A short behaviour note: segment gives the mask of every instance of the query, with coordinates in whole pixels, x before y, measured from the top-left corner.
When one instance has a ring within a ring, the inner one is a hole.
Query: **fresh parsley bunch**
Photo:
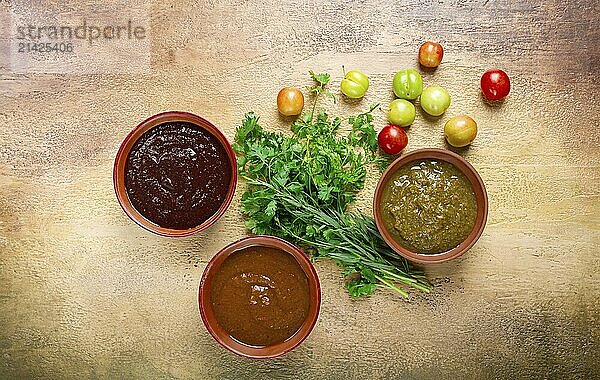
[[[329,258],[335,260],[343,269],[343,274],[349,278],[345,286],[353,298],[373,293],[377,287],[388,287],[408,298],[408,293],[397,284],[402,283],[427,292],[431,289],[423,274],[410,266],[408,262],[390,249],[379,234],[373,219],[360,212],[349,212],[347,208],[355,202],[357,192],[364,188],[367,164],[381,163],[384,159],[377,155],[377,135],[372,125],[374,105],[368,112],[347,119],[352,129],[346,136],[339,136],[338,132],[343,120],[339,118],[330,118],[322,109],[314,116],[318,96],[325,93],[333,97],[325,88],[330,79],[328,74],[316,74],[310,71],[316,85],[308,88],[316,94],[312,111],[296,121],[291,128],[294,135],[287,137],[281,133],[266,132],[259,124],[259,117],[249,112],[236,132],[234,148],[237,154],[240,173],[247,181],[249,187],[242,196],[242,213],[247,216],[246,226],[252,233],[275,235],[307,248],[314,258]]]

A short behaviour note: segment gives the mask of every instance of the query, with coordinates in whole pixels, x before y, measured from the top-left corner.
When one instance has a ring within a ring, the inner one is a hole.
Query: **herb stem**
[[[383,278],[379,276],[375,275],[376,280],[377,279],[388,287],[396,291],[402,295],[403,297],[408,298],[409,296],[409,294],[405,291],[397,287],[390,282]]]

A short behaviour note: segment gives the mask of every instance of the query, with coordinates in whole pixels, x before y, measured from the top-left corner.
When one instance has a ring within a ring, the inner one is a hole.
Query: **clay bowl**
[[[460,256],[474,245],[483,232],[486,223],[488,211],[488,200],[486,190],[483,182],[476,170],[463,158],[459,155],[450,151],[441,149],[421,149],[409,153],[400,157],[393,162],[383,174],[377,185],[374,197],[373,209],[377,227],[387,244],[398,254],[412,261],[425,264],[446,262]],[[436,254],[422,254],[410,251],[396,242],[384,224],[380,205],[384,186],[395,172],[406,164],[419,159],[435,159],[445,161],[452,164],[464,174],[470,183],[475,195],[477,207],[477,213],[474,226],[467,238],[456,247],[448,251]]]
[[[199,287],[199,308],[202,319],[208,331],[219,344],[238,355],[254,359],[264,359],[273,358],[284,354],[292,350],[302,343],[308,336],[316,323],[320,308],[321,299],[320,284],[316,271],[307,256],[295,246],[277,237],[261,235],[244,238],[225,247],[212,258],[205,269]],[[211,302],[211,282],[214,276],[218,271],[220,266],[228,256],[237,251],[251,246],[261,246],[270,247],[282,250],[293,256],[302,268],[308,279],[310,297],[309,310],[305,321],[294,335],[283,342],[268,346],[252,346],[241,343],[230,336],[219,324],[215,316]]]
[[[145,120],[132,130],[124,140],[121,145],[116,156],[113,171],[113,180],[115,192],[118,200],[125,213],[136,223],[147,230],[163,236],[179,237],[191,235],[209,227],[217,221],[224,213],[231,202],[235,191],[237,179],[237,167],[235,154],[230,144],[221,131],[210,122],[199,116],[185,112],[171,111],[155,115]],[[125,185],[125,168],[130,151],[138,139],[146,132],[152,128],[167,122],[186,122],[194,124],[215,136],[227,153],[231,167],[232,175],[227,194],[219,209],[209,218],[192,228],[183,230],[172,229],[159,226],[147,219],[134,208],[128,197]]]

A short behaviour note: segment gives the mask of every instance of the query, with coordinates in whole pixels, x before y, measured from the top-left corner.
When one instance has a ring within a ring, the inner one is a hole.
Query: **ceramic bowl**
[[[254,359],[262,359],[273,358],[284,354],[292,350],[302,343],[309,335],[317,321],[321,302],[320,283],[316,272],[308,257],[303,252],[293,245],[277,237],[261,235],[244,238],[225,247],[212,258],[205,269],[199,287],[199,308],[203,322],[209,332],[217,342],[227,349],[239,355]],[[219,324],[215,316],[211,302],[211,282],[214,276],[219,270],[220,266],[228,256],[237,251],[253,246],[261,246],[279,249],[293,256],[307,276],[310,294],[309,309],[306,319],[295,334],[283,342],[267,346],[251,346],[240,342],[231,337]]]
[[[475,169],[461,156],[448,150],[438,149],[420,149],[402,156],[395,160],[382,175],[376,187],[373,206],[375,219],[377,227],[387,244],[398,254],[412,261],[425,264],[432,263],[441,263],[459,257],[473,246],[481,235],[486,223],[488,211],[488,200],[486,190],[483,181]],[[474,193],[477,206],[477,212],[474,227],[464,241],[451,250],[436,254],[421,254],[405,248],[398,243],[384,225],[381,208],[381,200],[384,187],[392,175],[403,166],[413,161],[424,159],[435,159],[447,162],[453,165],[464,174],[470,183]]]
[[[118,200],[125,213],[135,222],[142,227],[159,235],[176,237],[194,234],[211,226],[222,216],[232,201],[236,186],[237,178],[237,167],[235,154],[230,144],[221,131],[210,122],[199,116],[185,112],[171,111],[155,115],[145,120],[132,130],[124,140],[121,145],[116,156],[113,171],[113,180],[115,192]],[[162,227],[150,221],[134,208],[127,194],[125,183],[125,168],[130,151],[139,138],[150,129],[167,122],[186,122],[191,123],[203,129],[213,135],[220,143],[227,153],[231,167],[232,175],[227,194],[219,209],[210,217],[193,228],[181,230]]]

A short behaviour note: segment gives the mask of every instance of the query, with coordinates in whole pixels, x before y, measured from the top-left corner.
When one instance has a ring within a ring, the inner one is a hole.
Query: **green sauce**
[[[478,210],[473,190],[467,178],[452,164],[439,160],[416,160],[405,165],[392,175],[384,187],[381,204],[383,223],[396,242],[411,251],[423,254],[434,254],[444,252],[454,248],[464,241],[473,228]]]

